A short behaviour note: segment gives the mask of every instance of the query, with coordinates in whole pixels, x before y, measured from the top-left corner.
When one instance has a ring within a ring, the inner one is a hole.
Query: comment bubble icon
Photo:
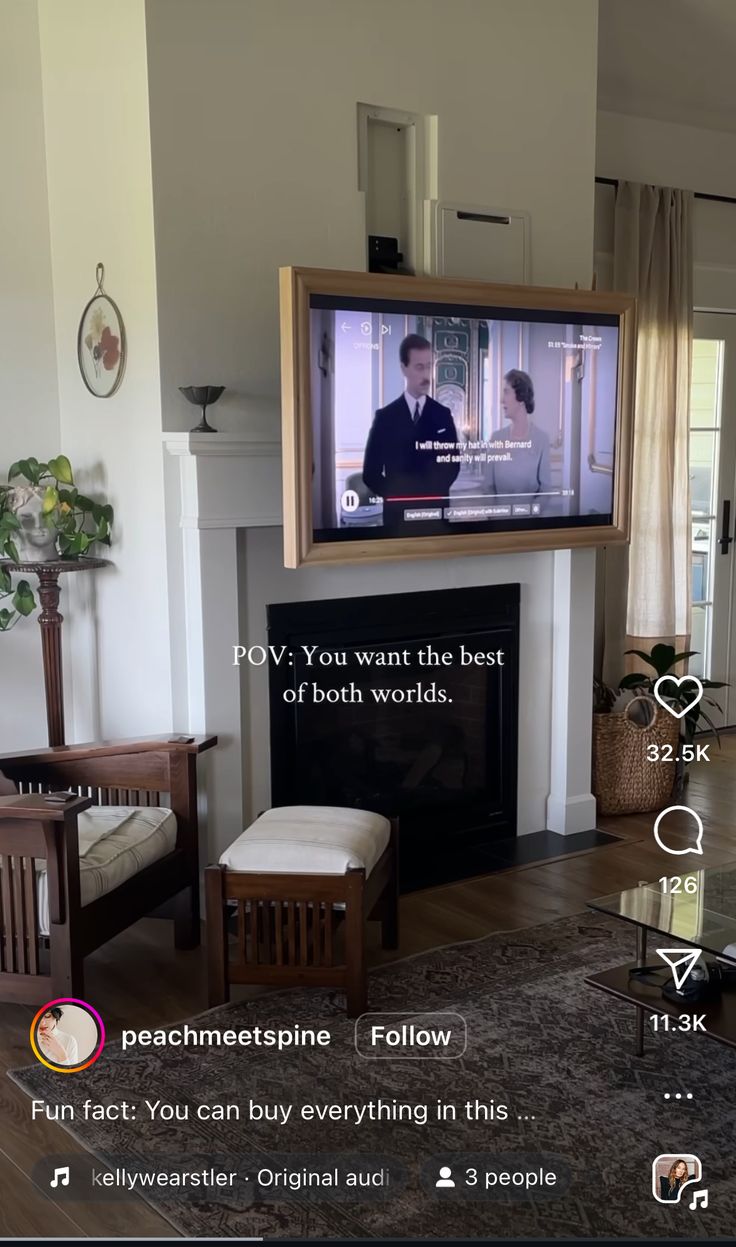
[[[703,823],[697,812],[685,806],[673,805],[661,811],[656,819],[653,830],[655,841],[662,850],[672,855],[679,856],[692,853],[698,855],[702,855]],[[697,830],[695,844],[689,844],[683,848],[670,847],[663,838],[666,834],[666,828],[662,827],[663,820],[675,813],[687,814],[695,823]]]

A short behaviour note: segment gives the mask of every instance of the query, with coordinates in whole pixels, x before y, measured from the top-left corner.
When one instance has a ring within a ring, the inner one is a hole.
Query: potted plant
[[[641,733],[639,750],[634,749],[627,761],[621,752],[626,731],[623,720],[629,713],[629,706],[625,706],[622,714],[616,715],[615,710],[620,708],[619,695],[623,691],[654,699],[654,690],[658,680],[665,675],[674,675],[678,665],[697,655],[697,651],[676,652],[672,645],[657,643],[651,651],[630,650],[625,653],[637,656],[650,668],[650,672],[637,671],[624,676],[617,691],[598,681],[594,681],[594,734],[599,742],[609,741],[608,761],[604,763],[599,749],[598,781],[603,788],[611,778],[607,771],[622,765],[627,769],[630,780],[642,796],[643,808],[655,808],[646,804],[646,795],[655,780],[662,781],[666,773],[663,765],[653,770],[647,763],[646,735]],[[661,714],[662,731],[669,729],[672,736],[670,771],[671,796],[681,796],[688,781],[686,754],[693,751],[675,748],[678,743],[691,746],[697,731],[710,730],[721,744],[718,730],[705,707],[721,710],[710,697],[704,697],[678,720]],[[672,693],[667,699],[683,710],[692,699],[692,687],[672,684]],[[725,687],[723,683],[705,679],[700,681],[705,691]],[[638,715],[639,724],[649,728],[647,717]],[[614,719],[621,722],[615,732],[613,727]]]
[[[21,617],[30,615],[37,606],[29,581],[21,579],[14,583],[12,563],[23,565],[84,558],[95,541],[108,545],[114,517],[112,506],[81,494],[75,483],[73,469],[67,457],[60,455],[43,463],[32,457],[18,461],[9,468],[7,485],[0,486],[0,561],[0,602],[10,597],[10,606],[0,606],[0,631],[8,631]]]

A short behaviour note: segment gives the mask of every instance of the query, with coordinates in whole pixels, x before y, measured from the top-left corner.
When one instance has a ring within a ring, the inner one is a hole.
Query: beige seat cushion
[[[176,817],[170,809],[153,807],[101,806],[92,808],[79,814],[79,846],[81,902],[83,906],[110,892],[143,869],[170,853],[175,848],[177,828]],[[49,935],[48,883],[45,862],[39,861],[37,878],[39,929],[42,935]]]
[[[256,871],[269,873],[344,874],[348,869],[364,867],[368,876],[385,850],[390,838],[390,822],[376,813],[347,808],[314,806],[275,807],[264,813],[236,839],[220,857],[220,864],[234,871]]]

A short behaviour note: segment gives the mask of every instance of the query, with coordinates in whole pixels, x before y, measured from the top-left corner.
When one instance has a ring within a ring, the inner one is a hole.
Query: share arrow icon
[[[674,949],[656,949],[657,954],[665,961],[672,971],[676,989],[680,990],[688,978],[701,954],[701,949],[690,949],[676,948]]]

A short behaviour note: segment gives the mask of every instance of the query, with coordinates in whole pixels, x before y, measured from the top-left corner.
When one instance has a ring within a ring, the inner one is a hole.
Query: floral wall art
[[[126,345],[124,323],[118,306],[103,290],[104,266],[100,263],[96,268],[97,288],[83,311],[79,326],[77,344],[78,360],[82,378],[88,390],[97,397],[106,398],[114,394],[122,382],[126,359]]]

